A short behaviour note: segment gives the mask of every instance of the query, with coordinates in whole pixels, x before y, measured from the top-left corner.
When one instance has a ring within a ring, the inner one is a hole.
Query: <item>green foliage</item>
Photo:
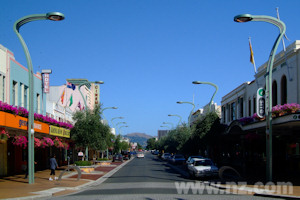
[[[158,141],[157,146],[159,150],[164,150],[167,152],[175,153],[182,152],[182,148],[191,135],[191,130],[188,126],[184,124],[183,126],[178,127],[175,129],[170,131],[167,135],[168,136],[163,137]]]
[[[151,138],[147,140],[147,144],[146,148],[149,149],[156,149],[157,147],[157,145],[156,138]]]
[[[110,159],[106,158],[97,158],[97,161],[108,161]]]
[[[84,149],[85,147],[89,147],[91,149],[98,150],[102,150],[106,149],[109,145],[109,141],[111,136],[110,129],[108,126],[101,123],[101,108],[100,106],[96,106],[93,110],[87,109],[83,111],[78,111],[73,115],[73,119],[75,122],[74,128],[71,131],[72,138],[75,142],[77,147]]]
[[[141,146],[138,142],[137,144],[137,149],[143,149],[142,144]]]
[[[91,162],[89,161],[75,161],[76,166],[91,166]]]

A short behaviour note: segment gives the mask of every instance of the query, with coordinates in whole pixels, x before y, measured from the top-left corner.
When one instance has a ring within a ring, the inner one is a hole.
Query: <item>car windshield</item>
[[[213,165],[212,161],[210,160],[200,160],[195,162],[195,166],[209,166]]]

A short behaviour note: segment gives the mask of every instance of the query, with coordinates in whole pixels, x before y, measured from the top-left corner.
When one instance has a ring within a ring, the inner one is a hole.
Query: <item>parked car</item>
[[[161,157],[163,160],[168,160],[170,158],[171,154],[169,153],[163,153]]]
[[[123,152],[122,155],[124,160],[129,160],[131,157],[130,152]]]
[[[123,162],[123,158],[122,154],[115,154],[113,157],[113,158],[112,162],[119,161]]]
[[[204,157],[197,155],[192,156],[188,157],[187,161],[186,159],[186,164],[190,164],[192,159],[195,158],[204,158]]]
[[[210,159],[206,158],[193,158],[190,164],[188,164],[187,169],[190,175],[195,178],[202,177],[209,177],[218,176],[218,169],[213,163]]]
[[[175,154],[177,155],[173,155],[170,159],[169,162],[175,165],[180,164],[181,164],[185,163],[185,159],[183,155],[179,154]]]
[[[136,157],[139,158],[144,158],[144,153],[142,152],[137,152]]]

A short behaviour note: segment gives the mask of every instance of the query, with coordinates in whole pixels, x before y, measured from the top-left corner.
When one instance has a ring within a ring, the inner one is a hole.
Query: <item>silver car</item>
[[[209,177],[218,176],[218,169],[213,163],[210,159],[206,158],[192,158],[191,161],[187,166],[188,171],[191,176],[195,178],[202,177]]]

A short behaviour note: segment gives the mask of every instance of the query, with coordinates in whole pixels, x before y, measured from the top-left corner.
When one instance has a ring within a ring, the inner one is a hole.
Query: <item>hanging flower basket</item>
[[[6,142],[9,137],[10,139],[10,135],[8,134],[9,133],[4,130],[3,129],[0,133],[0,143],[5,143]]]
[[[14,145],[19,146],[25,149],[27,146],[28,141],[26,136],[15,136],[12,143]]]
[[[300,105],[295,103],[290,103],[292,104],[285,104],[281,106],[281,110],[286,113],[291,114],[289,113],[294,113],[300,110]]]
[[[54,143],[51,138],[44,137],[41,141],[41,146],[42,148],[49,147],[54,145]]]
[[[52,141],[54,142],[54,146],[58,148],[64,148],[65,147],[63,143],[62,144],[62,139],[61,139],[57,137]]]
[[[40,139],[36,138],[34,138],[34,146],[37,147],[41,147],[42,143]]]

